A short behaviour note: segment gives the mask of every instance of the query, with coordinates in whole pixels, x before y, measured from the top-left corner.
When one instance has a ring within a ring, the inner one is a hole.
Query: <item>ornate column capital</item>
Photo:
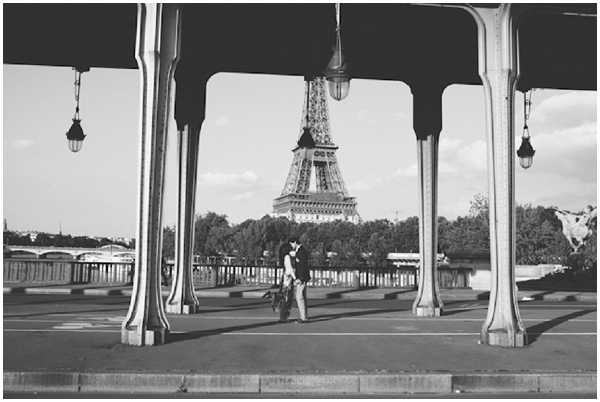
[[[426,139],[427,136],[433,135],[439,138],[442,128],[442,96],[445,88],[445,84],[439,83],[425,82],[427,83],[414,83],[410,85],[411,90],[413,97],[413,127],[418,140]]]

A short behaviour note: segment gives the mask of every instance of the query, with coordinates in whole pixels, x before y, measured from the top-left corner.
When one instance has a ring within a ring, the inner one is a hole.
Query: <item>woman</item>
[[[282,280],[282,285],[281,289],[282,299],[280,306],[280,322],[287,322],[290,312],[293,296],[294,282],[296,279],[294,265],[295,257],[295,253],[290,247],[285,249],[286,252],[283,256],[283,264],[284,270]]]

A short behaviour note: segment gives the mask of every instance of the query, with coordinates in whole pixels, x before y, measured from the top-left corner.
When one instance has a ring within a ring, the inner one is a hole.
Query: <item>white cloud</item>
[[[246,200],[251,198],[254,197],[255,193],[252,191],[246,191],[248,192],[238,193],[240,194],[235,194],[231,199],[235,201]]]
[[[360,109],[357,113],[356,115],[358,120],[361,121],[366,121],[368,117],[369,113],[368,110],[364,109]]]
[[[395,176],[406,177],[416,177],[417,175],[417,165],[416,163],[406,167],[400,168],[395,172]]]
[[[367,191],[371,189],[372,188],[372,184],[364,180],[358,180],[360,181],[353,182],[348,184],[348,188],[350,192],[356,192]]]
[[[595,204],[596,194],[596,183],[587,181],[583,178],[573,176],[571,177],[566,177],[558,173],[550,172],[545,170],[537,172],[532,171],[536,166],[534,161],[534,166],[527,171],[521,171],[516,180],[516,198],[519,203],[530,203],[534,205],[556,206],[567,209],[580,210],[588,204]],[[528,174],[531,170],[534,174]],[[552,182],[552,186],[547,184]]]
[[[453,152],[460,148],[462,141],[463,140],[452,138],[444,135],[440,137],[439,143],[439,147],[440,151],[449,152]]]
[[[529,128],[534,130],[538,127],[543,128],[549,127],[554,129],[572,127],[596,121],[596,92],[586,91],[578,91],[564,93],[548,98],[536,105],[536,96],[535,91],[532,97],[532,104]]]
[[[215,172],[217,173],[210,172],[204,173],[199,175],[199,183],[210,186],[239,187],[254,185],[258,182],[259,178],[253,171],[247,171],[240,173],[227,173]]]
[[[458,153],[454,154],[455,161],[462,165],[462,167],[468,171],[472,171],[479,172],[487,170],[487,146],[484,140],[476,140],[476,141],[463,147]]]
[[[34,145],[36,141],[29,139],[18,139],[13,141],[12,145],[14,149],[25,149],[30,147]]]
[[[596,180],[596,136],[596,123],[586,123],[579,126],[551,131],[532,136],[531,141],[533,147],[536,151],[534,158],[534,165],[535,171],[551,172],[567,177],[585,178],[586,181]],[[521,140],[517,137],[515,142],[517,148],[520,144]]]
[[[480,140],[465,145],[462,140],[449,138],[442,138],[439,145],[438,160],[438,170],[439,174],[448,175],[458,175],[463,176],[473,174],[479,174],[487,168],[487,162],[486,145],[484,141]],[[417,162],[407,167],[400,168],[395,172],[395,176],[408,177],[416,177],[418,167]]]
[[[222,127],[226,126],[230,124],[230,120],[228,116],[224,115],[221,115],[216,119],[215,124],[218,127]]]
[[[455,174],[463,175],[473,173],[478,173],[486,169],[487,152],[485,140],[477,140],[466,145],[462,140],[442,137],[439,148],[439,169],[440,173]]]
[[[373,179],[358,180],[348,184],[348,189],[351,193],[369,191],[378,186],[384,183],[384,179],[380,177],[379,178]]]
[[[408,118],[408,114],[403,112],[394,112],[393,115],[393,119],[398,121],[407,119]]]

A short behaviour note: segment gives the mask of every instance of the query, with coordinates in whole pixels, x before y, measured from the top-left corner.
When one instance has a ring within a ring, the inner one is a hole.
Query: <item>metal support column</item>
[[[517,291],[515,279],[515,247],[516,231],[514,165],[515,157],[514,128],[514,107],[513,103],[518,75],[518,47],[513,13],[510,4],[502,4],[495,8],[467,8],[475,18],[478,27],[479,47],[479,73],[483,83],[485,99],[488,164],[491,273],[492,277],[488,313],[481,332],[481,343],[509,347],[523,347],[527,342],[526,332],[520,317],[517,301]]]
[[[169,325],[165,315],[160,290],[160,278],[162,235],[162,209],[165,167],[165,157],[171,83],[175,67],[178,61],[181,30],[180,8],[174,4],[160,4],[140,3],[138,7],[136,53],[141,79],[141,97],[138,201],[137,211],[136,258],[133,288],[129,310],[122,324],[121,339],[122,343],[141,346],[164,344],[169,330]]]
[[[431,317],[440,316],[443,309],[443,304],[439,294],[439,288],[437,272],[437,244],[438,237],[437,214],[438,140],[442,127],[442,99],[443,85],[426,85],[415,85],[411,87],[413,94],[413,123],[415,132],[417,136],[417,147],[420,207],[419,212],[419,237],[420,271],[417,296],[412,307],[413,314],[417,316]]]

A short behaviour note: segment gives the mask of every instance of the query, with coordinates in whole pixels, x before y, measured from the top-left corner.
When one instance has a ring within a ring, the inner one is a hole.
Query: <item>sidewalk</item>
[[[18,284],[4,283],[3,294],[40,294],[107,296],[131,296],[132,287],[119,284],[85,285],[57,284],[46,284],[42,285],[30,284]],[[310,299],[339,299],[362,300],[415,300],[417,290],[385,288],[358,289],[346,288],[309,288]],[[561,302],[568,301],[597,302],[596,292],[580,291],[527,290],[518,292],[518,301],[534,301],[532,300]],[[249,298],[261,298],[270,287],[259,287],[235,286],[234,287],[196,288],[196,296],[204,298],[226,298],[230,297]],[[442,300],[489,300],[489,292],[468,289],[441,289]],[[162,292],[163,296],[167,297],[171,288],[163,287]]]

